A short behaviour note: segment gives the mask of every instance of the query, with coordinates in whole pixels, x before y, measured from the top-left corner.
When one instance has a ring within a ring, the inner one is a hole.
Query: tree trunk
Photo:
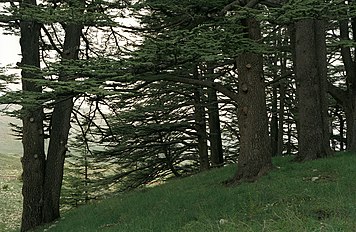
[[[349,47],[342,47],[341,50],[342,59],[344,64],[346,74],[347,82],[347,98],[341,98],[341,103],[345,111],[347,127],[347,150],[356,152],[356,90],[356,64],[352,56],[351,51]],[[340,35],[341,39],[345,40],[349,40],[349,20],[344,20],[340,22]],[[351,22],[354,41],[356,41],[356,23],[354,18]]]
[[[287,135],[286,151],[286,153],[290,155],[291,153],[292,155],[292,150],[293,146],[292,141],[292,127],[290,122],[288,122]],[[287,121],[291,121],[290,117],[288,115],[289,120]]]
[[[199,86],[195,87],[194,87],[193,93],[194,105],[194,110],[195,126],[197,134],[198,144],[199,162],[201,171],[208,170],[210,166],[209,162],[208,151],[207,141],[206,120],[206,114],[202,99],[203,97],[203,87]],[[198,68],[196,65],[193,69],[193,75],[195,79],[199,79],[200,77],[198,72]]]
[[[354,152],[356,152],[356,66],[355,57],[352,63],[352,68],[353,74],[347,75],[348,83],[348,88],[350,103],[349,103],[352,110],[352,120],[351,118],[352,123],[351,127],[348,127],[349,134],[348,141],[348,150]],[[356,18],[352,18],[351,22],[353,37],[353,42],[356,42]]]
[[[217,167],[222,166],[224,162],[222,144],[220,125],[219,110],[217,95],[216,90],[209,88],[208,89],[208,116],[209,116],[208,120],[210,133],[210,137],[209,138],[210,142],[211,156],[210,154],[212,166]]]
[[[324,157],[330,155],[331,151],[329,143],[329,135],[327,115],[326,86],[326,54],[325,31],[325,26],[323,20],[307,19],[299,20],[295,25],[296,40],[295,55],[295,67],[297,83],[298,103],[299,134],[298,138],[299,146],[299,152],[296,159],[300,161],[310,160]]]
[[[198,142],[198,148],[200,165],[200,169],[201,171],[208,170],[209,168],[208,148],[207,143],[206,122],[205,114],[205,110],[202,101],[202,87],[197,87],[194,92],[194,105],[195,109],[194,113],[195,119],[195,125],[197,134]]]
[[[277,155],[281,155],[283,154],[284,144],[283,140],[284,132],[284,118],[285,94],[285,84],[286,83],[282,82],[280,84],[280,95],[279,100],[280,102],[278,116],[278,140],[277,151]]]
[[[23,199],[23,207],[21,227],[21,231],[27,231],[41,224],[42,208],[43,204],[42,191],[42,187],[44,176],[45,161],[43,127],[43,110],[41,105],[34,104],[23,104],[22,112],[23,134],[22,138],[23,146],[23,155],[22,159],[23,173],[23,185],[22,189]],[[40,78],[36,72],[40,65],[39,52],[39,39],[40,27],[35,21],[20,21],[21,37],[20,41],[22,56],[21,64],[23,68],[21,73],[22,77],[22,87],[24,94],[41,93],[42,88],[35,83],[26,79],[28,78],[33,79]],[[36,0],[25,0],[19,7],[24,8],[30,5],[36,5]]]
[[[340,141],[339,139],[340,143],[340,151],[344,151],[345,150],[344,146],[345,148],[344,143],[344,119],[342,115],[340,114],[338,114],[338,116],[340,123]]]
[[[232,183],[238,183],[242,181],[253,181],[260,176],[266,173],[272,168],[270,139],[268,131],[268,120],[266,107],[265,90],[265,86],[263,76],[263,58],[261,54],[246,52],[237,57],[237,63],[239,87],[239,97],[238,101],[239,109],[239,116],[240,146],[240,152],[238,160],[238,169]],[[256,19],[251,18],[243,20],[243,25],[246,26],[247,34],[249,38],[256,41],[261,38],[261,34],[259,22]]]
[[[278,99],[277,92],[277,88],[274,84],[272,91],[272,105],[271,112],[272,114],[270,126],[271,140],[272,155],[275,156],[277,155],[278,145],[278,106],[277,97]]]
[[[277,155],[283,155],[284,143],[284,125],[285,105],[286,85],[285,81],[286,82],[285,80],[281,80],[279,86],[279,102],[278,121],[278,140],[277,151]],[[282,56],[280,60],[281,64],[281,74],[282,76],[286,74],[287,65],[286,62],[286,58]]]
[[[44,223],[51,222],[60,217],[59,207],[61,187],[62,185],[65,154],[67,150],[67,144],[70,126],[70,121],[73,104],[73,96],[67,95],[56,99],[54,109],[52,115],[52,122],[49,146],[48,150],[45,174],[44,189],[44,197],[43,220]],[[69,60],[74,60],[78,59],[78,54],[80,43],[80,39],[82,27],[81,25],[73,24],[68,24],[65,28],[65,38],[62,57],[62,61]],[[58,81],[65,81],[70,77],[65,73],[61,73]]]

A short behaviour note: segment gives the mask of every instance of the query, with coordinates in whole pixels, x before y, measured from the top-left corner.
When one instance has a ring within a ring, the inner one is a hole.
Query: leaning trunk
[[[52,122],[49,146],[48,150],[46,168],[45,172],[44,193],[43,221],[47,223],[56,220],[60,215],[59,208],[61,187],[62,185],[64,164],[65,154],[67,150],[67,144],[70,126],[70,121],[73,104],[73,96],[69,94],[67,95],[58,97],[56,100],[52,116]],[[62,58],[63,61],[70,60],[74,60],[78,59],[78,52],[80,44],[80,39],[82,27],[81,25],[73,24],[68,24],[65,29],[65,33],[66,33]],[[61,73],[58,81],[66,81],[70,76],[65,73]]]

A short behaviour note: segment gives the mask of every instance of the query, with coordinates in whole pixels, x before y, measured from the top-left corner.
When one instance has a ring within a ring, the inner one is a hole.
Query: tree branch
[[[339,103],[345,107],[347,104],[348,99],[346,91],[343,90],[335,86],[329,82],[327,82],[327,92]]]
[[[224,95],[228,97],[232,100],[233,100],[232,104],[236,106],[237,106],[238,98],[238,94],[228,89],[223,85],[219,83],[205,80],[200,80],[196,79],[186,78],[176,76],[167,74],[166,74],[162,76],[158,75],[152,76],[146,76],[142,78],[139,79],[141,80],[154,81],[162,80],[175,82],[188,84],[197,85],[214,89],[220,92]]]
[[[56,51],[57,51],[58,54],[62,55],[62,52],[57,46],[53,40],[52,37],[47,29],[44,25],[41,25],[41,28],[45,33],[50,43],[54,49]]]
[[[21,0],[0,0],[0,3],[10,3],[21,2]]]

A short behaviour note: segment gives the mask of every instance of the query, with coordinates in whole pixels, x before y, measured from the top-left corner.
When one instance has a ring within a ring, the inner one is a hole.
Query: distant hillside
[[[0,154],[22,154],[22,144],[20,140],[10,134],[12,134],[11,128],[8,123],[13,123],[17,124],[21,123],[20,121],[10,117],[0,114]]]

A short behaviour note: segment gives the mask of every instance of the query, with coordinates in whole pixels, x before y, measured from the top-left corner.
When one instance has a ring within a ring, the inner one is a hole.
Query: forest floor
[[[333,157],[304,163],[297,163],[291,162],[293,157],[279,157],[274,159],[275,170],[253,183],[245,183],[238,186],[230,187],[225,186],[221,183],[234,175],[235,171],[235,165],[209,171],[190,177],[172,180],[159,186],[139,189],[128,193],[119,194],[114,197],[74,209],[65,213],[61,220],[38,231],[88,232],[93,231],[126,231],[131,232],[148,231],[159,232],[180,231],[203,232],[229,231],[233,232],[262,231],[302,232],[319,231],[356,231],[356,155],[347,153],[339,153]]]
[[[17,231],[20,225],[22,206],[22,197],[21,192],[22,184],[20,180],[21,170],[21,166],[20,159],[19,155],[6,155],[0,154],[0,231]]]

